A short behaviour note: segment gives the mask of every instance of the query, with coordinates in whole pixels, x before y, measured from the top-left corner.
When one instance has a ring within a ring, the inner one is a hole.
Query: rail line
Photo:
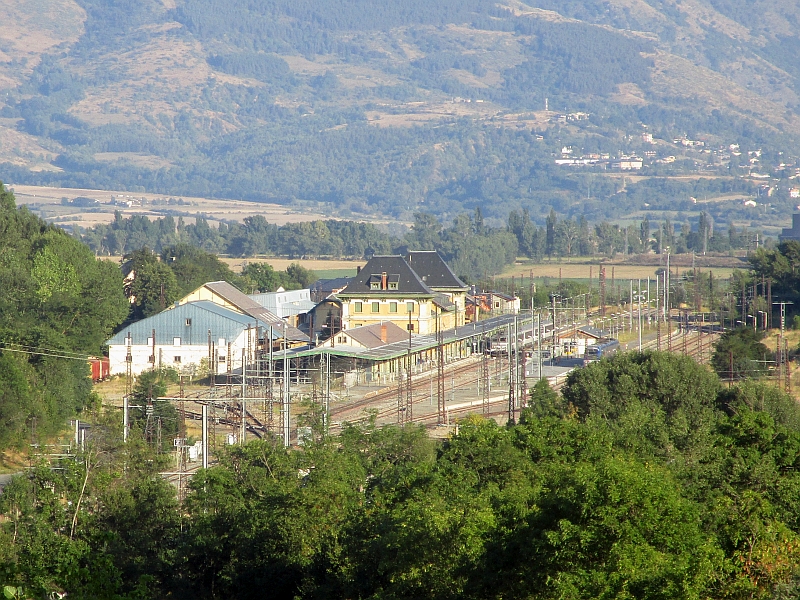
[[[376,420],[380,423],[393,421],[397,414],[398,383],[394,383],[356,400],[331,406],[329,416],[330,430],[340,429],[342,422],[362,422],[370,417],[364,410],[373,409]],[[661,350],[666,351],[670,346],[673,353],[688,355],[703,363],[709,360],[713,351],[713,345],[720,333],[710,327],[671,332],[661,340]],[[507,414],[507,393],[496,395],[503,384],[503,376],[508,368],[508,359],[501,355],[490,358],[490,379],[497,377],[501,380],[495,394],[488,399],[488,414],[482,400],[478,399],[447,409],[448,418],[474,413],[492,417]],[[416,374],[412,377],[411,390],[413,406],[420,409],[415,411],[411,422],[429,425],[437,423],[440,416],[433,406],[422,406],[425,399],[435,404],[436,385],[434,380],[437,376],[435,367],[431,370]],[[454,363],[444,374],[449,383],[447,392],[452,394],[457,390],[463,392],[471,388],[479,395],[482,356],[473,356]],[[238,430],[241,426],[241,408],[238,398],[216,398],[205,392],[196,392],[184,398],[186,403],[213,405],[217,402],[228,400],[225,415],[214,415],[215,423]],[[246,413],[246,432],[261,439],[269,435],[269,428],[261,418],[248,409]],[[183,413],[186,419],[200,421],[202,417],[200,411],[184,408]],[[642,350],[655,350],[658,344],[658,340],[650,340],[642,345]],[[565,377],[553,385],[554,390],[559,391],[565,384]],[[502,410],[492,410],[498,405],[502,405]],[[276,398],[276,409],[280,411],[279,402]],[[403,389],[400,393],[404,395],[408,392]]]
[[[713,345],[720,334],[712,328],[708,327],[681,331],[673,331],[661,341],[662,351],[666,351],[670,345],[673,353],[682,354],[693,357],[699,362],[704,363],[708,361],[713,351]],[[378,411],[374,414],[379,422],[389,420],[398,411],[395,404],[386,407],[385,403],[395,403],[398,394],[397,386],[391,386],[368,398],[364,398],[346,405],[340,405],[331,411],[331,415],[343,420],[348,416],[354,416],[356,422],[367,418],[362,415],[351,415],[355,410],[373,407]],[[479,368],[479,361],[472,361],[446,373],[448,378],[457,378],[456,389],[479,384],[480,377],[476,372]],[[459,406],[446,409],[449,416],[474,413],[484,414],[484,402],[476,400],[465,406]],[[415,412],[411,422],[427,424],[437,422],[439,417],[437,411],[428,411],[420,414]],[[488,399],[488,405],[504,404],[504,410],[489,412],[487,416],[507,414],[507,396],[495,396]],[[428,383],[423,379],[412,379],[412,399]],[[642,344],[642,350],[653,350],[657,348],[658,339]],[[565,378],[558,381],[551,387],[558,392],[566,383]],[[470,379],[463,380],[463,374],[473,375]],[[415,398],[413,401],[415,405],[421,401]],[[503,372],[502,366],[496,370]],[[431,397],[425,393],[426,398]],[[503,360],[498,358],[491,360]]]

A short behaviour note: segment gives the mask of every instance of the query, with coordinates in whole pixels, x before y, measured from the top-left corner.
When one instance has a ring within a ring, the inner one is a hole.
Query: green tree
[[[533,417],[539,418],[552,417],[564,417],[569,414],[559,394],[553,390],[546,378],[542,378],[530,389],[528,407],[524,412],[522,419]]]
[[[489,574],[489,587],[484,591],[494,597],[588,598],[694,598],[702,596],[715,576],[714,566],[723,555],[704,534],[696,507],[681,496],[680,487],[664,469],[614,457],[607,457],[596,462],[565,465],[555,464],[541,472],[541,491],[533,497],[534,510],[519,516],[511,512],[502,526],[509,532],[498,545],[488,548],[482,574]]]
[[[273,267],[267,263],[249,263],[242,269],[242,275],[247,281],[246,286],[248,291],[271,292],[282,286],[284,282],[284,278],[280,272],[275,271]]]
[[[122,290],[122,275],[114,264],[97,260],[85,246],[59,229],[48,225],[23,208],[16,209],[13,196],[0,183],[0,339],[8,346],[0,365],[0,376],[8,385],[0,411],[5,427],[0,436],[0,449],[12,441],[21,442],[25,430],[46,437],[62,428],[64,420],[72,417],[92,402],[91,383],[87,378],[88,366],[80,361],[62,358],[58,355],[82,356],[99,354],[106,339],[127,314],[128,306]],[[21,350],[23,345],[26,353],[11,359],[10,350]]]
[[[285,271],[290,283],[287,287],[289,289],[295,288],[300,289],[308,287],[318,279],[316,274],[311,270],[303,267],[297,263],[291,263]]]
[[[163,249],[160,256],[162,264],[167,265],[173,273],[180,295],[187,294],[208,282],[217,281],[226,281],[238,287],[241,283],[240,277],[233,273],[229,267],[214,254],[187,244],[177,244]]]
[[[735,379],[758,377],[764,375],[767,371],[767,362],[772,358],[772,354],[766,346],[760,341],[763,336],[748,327],[741,327],[736,329],[725,332],[715,344],[711,363],[714,369],[721,377]]]
[[[172,269],[158,258],[153,252],[145,248],[125,258],[130,261],[134,277],[129,289],[129,295],[133,299],[134,313],[134,318],[144,318],[160,312],[180,298],[182,290]]]
[[[129,413],[129,419],[130,427],[138,429],[149,443],[156,444],[160,432],[162,449],[172,448],[172,441],[179,431],[179,415],[173,404],[167,400],[158,401],[159,398],[166,396],[169,384],[177,382],[178,376],[174,369],[160,368],[144,372],[137,377],[130,399],[132,406]]]
[[[618,354],[571,373],[562,392],[565,401],[572,405],[582,419],[604,422],[614,431],[618,444],[644,456],[654,455],[665,456],[675,450],[686,451],[699,446],[707,446],[714,427],[714,413],[719,382],[716,376],[690,358],[667,353],[652,352],[632,353]]]

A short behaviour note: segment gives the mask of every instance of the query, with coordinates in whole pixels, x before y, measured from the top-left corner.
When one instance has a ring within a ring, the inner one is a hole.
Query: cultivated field
[[[499,277],[523,276],[528,279],[532,270],[534,278],[546,277],[550,278],[577,279],[598,279],[601,266],[605,267],[607,280],[611,280],[612,276],[616,279],[655,279],[656,270],[661,267],[655,265],[603,264],[583,262],[574,262],[531,263],[519,262],[506,268]],[[697,267],[702,272],[707,273],[710,269],[716,278],[728,279],[734,269],[730,267]],[[688,266],[671,266],[672,273],[682,273],[693,270]]]
[[[201,214],[213,225],[222,220],[242,222],[245,217],[259,215],[263,216],[268,222],[280,225],[293,222],[302,222],[330,218],[323,214],[308,210],[297,210],[282,205],[235,200],[181,197],[141,192],[132,192],[19,185],[8,186],[14,191],[17,205],[26,205],[34,212],[48,221],[63,225],[72,224],[85,228],[101,223],[113,222],[115,210],[127,217],[136,214],[147,216],[152,219],[159,218],[169,214],[182,217],[191,224],[195,216]],[[99,205],[86,208],[60,204],[65,197],[71,200],[77,197],[88,197],[98,201]],[[129,200],[137,203],[130,207],[112,204],[112,197],[121,200]],[[170,197],[175,199],[170,204]]]
[[[322,278],[331,278],[355,275],[359,266],[363,266],[366,262],[362,260],[326,260],[304,259],[266,258],[221,258],[233,271],[239,273],[246,263],[266,263],[272,266],[275,270],[284,271],[291,263],[298,263],[303,267],[312,270]]]

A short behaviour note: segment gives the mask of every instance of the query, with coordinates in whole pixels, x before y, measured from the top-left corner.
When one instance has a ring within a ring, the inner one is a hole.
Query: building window
[[[361,313],[363,310],[363,306],[362,302],[355,302],[354,305],[354,312],[357,313]]]
[[[371,311],[374,313],[380,312],[380,303],[376,301],[371,303]]]
[[[396,302],[390,302],[389,307],[389,312],[392,313],[397,313],[398,311],[398,303]]]
[[[180,346],[181,344],[181,338],[179,337],[174,337],[173,340],[173,346]]]
[[[390,282],[389,285],[389,290],[397,290],[398,288],[398,283],[396,282]]]
[[[500,302],[496,302],[495,304],[495,308],[499,308],[500,306]]]
[[[192,324],[192,320],[191,318],[187,318],[185,321],[185,325],[187,326],[191,326]]]
[[[338,342],[343,343],[346,341],[344,336],[339,336],[338,338]]]
[[[410,313],[414,313],[414,302],[407,302],[407,312]]]
[[[370,290],[379,290],[380,288],[380,282],[371,282],[370,285]]]
[[[221,363],[225,363],[226,361],[226,356],[222,355],[221,354],[218,358],[218,362]]]
[[[181,356],[174,356],[173,358],[173,362],[178,364],[181,363]]]

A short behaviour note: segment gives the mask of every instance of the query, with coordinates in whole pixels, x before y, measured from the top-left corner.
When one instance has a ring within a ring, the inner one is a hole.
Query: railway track
[[[365,412],[371,409],[378,423],[395,422],[397,414],[398,384],[385,387],[356,400],[330,406],[330,429],[334,431],[340,428],[343,422],[359,423],[367,420],[371,416]],[[672,352],[691,356],[701,363],[708,362],[713,352],[713,345],[720,334],[709,328],[673,332],[661,340],[661,347],[664,352],[671,346]],[[411,421],[428,426],[438,424],[439,416],[435,406],[436,384],[436,373],[435,369],[412,376],[412,402],[415,409]],[[447,385],[446,395],[469,390],[479,397],[482,356],[468,358],[451,364],[445,375]],[[496,387],[494,395],[490,396],[488,414],[484,412],[484,404],[480,398],[447,408],[449,419],[469,414],[481,414],[491,417],[507,415],[507,391],[501,393],[502,387]],[[215,424],[238,431],[241,426],[241,407],[237,398],[226,398],[226,414],[214,416]],[[262,418],[247,409],[246,432],[258,438],[265,438],[269,433],[269,428]],[[502,379],[508,368],[508,361],[502,356],[490,358],[490,378],[500,386],[508,383]],[[206,392],[199,392],[186,397],[185,403],[212,405],[224,399],[211,396]],[[202,417],[200,411],[183,408],[185,418],[199,422]],[[656,350],[658,340],[652,340],[642,345],[642,350]],[[560,379],[553,387],[557,392],[565,385],[565,379]],[[276,400],[276,411],[280,411],[279,404]],[[401,393],[405,396],[407,392],[404,388]]]
[[[376,393],[352,402],[331,407],[331,421],[338,421],[345,420],[349,417],[356,416],[360,418],[363,410],[369,408],[378,408],[378,419],[384,418],[397,410],[396,405],[398,394],[398,384],[384,388]],[[464,390],[474,385],[477,389],[482,358],[476,359],[471,357],[462,361],[444,373],[451,393],[454,388]],[[435,370],[425,372],[412,377],[412,397],[415,403],[420,402],[423,398],[430,399],[435,392],[431,390],[436,378]],[[495,373],[507,367],[507,362],[500,358],[492,358],[492,369]],[[386,403],[390,403],[391,407],[379,408]],[[402,393],[406,393],[405,388]]]
[[[708,330],[693,330],[673,332],[662,340],[662,352],[671,346],[672,352],[687,355],[702,363],[708,362],[713,352],[713,345],[720,334],[708,328]],[[377,411],[375,415],[378,422],[386,422],[397,414],[397,386],[392,386],[370,397],[344,405],[340,405],[331,411],[332,416],[341,421],[351,416],[356,423],[367,418],[358,412],[371,407]],[[457,378],[456,389],[478,385],[480,364],[477,360],[446,373],[447,378]],[[485,414],[482,401],[473,401],[464,406],[458,406],[446,409],[449,416],[468,414]],[[487,416],[507,415],[507,395],[498,395],[489,398],[489,412]],[[435,411],[415,412],[411,422],[429,425],[437,423],[440,415]],[[412,397],[415,405],[421,402],[419,391],[429,384],[424,380],[412,380]],[[656,350],[658,343],[657,339],[642,345],[642,350]],[[552,386],[558,392],[565,384],[566,380],[562,379]],[[494,405],[503,405],[503,410],[492,410]],[[424,399],[428,399],[430,394],[424,393]],[[502,366],[498,371],[503,372]]]

